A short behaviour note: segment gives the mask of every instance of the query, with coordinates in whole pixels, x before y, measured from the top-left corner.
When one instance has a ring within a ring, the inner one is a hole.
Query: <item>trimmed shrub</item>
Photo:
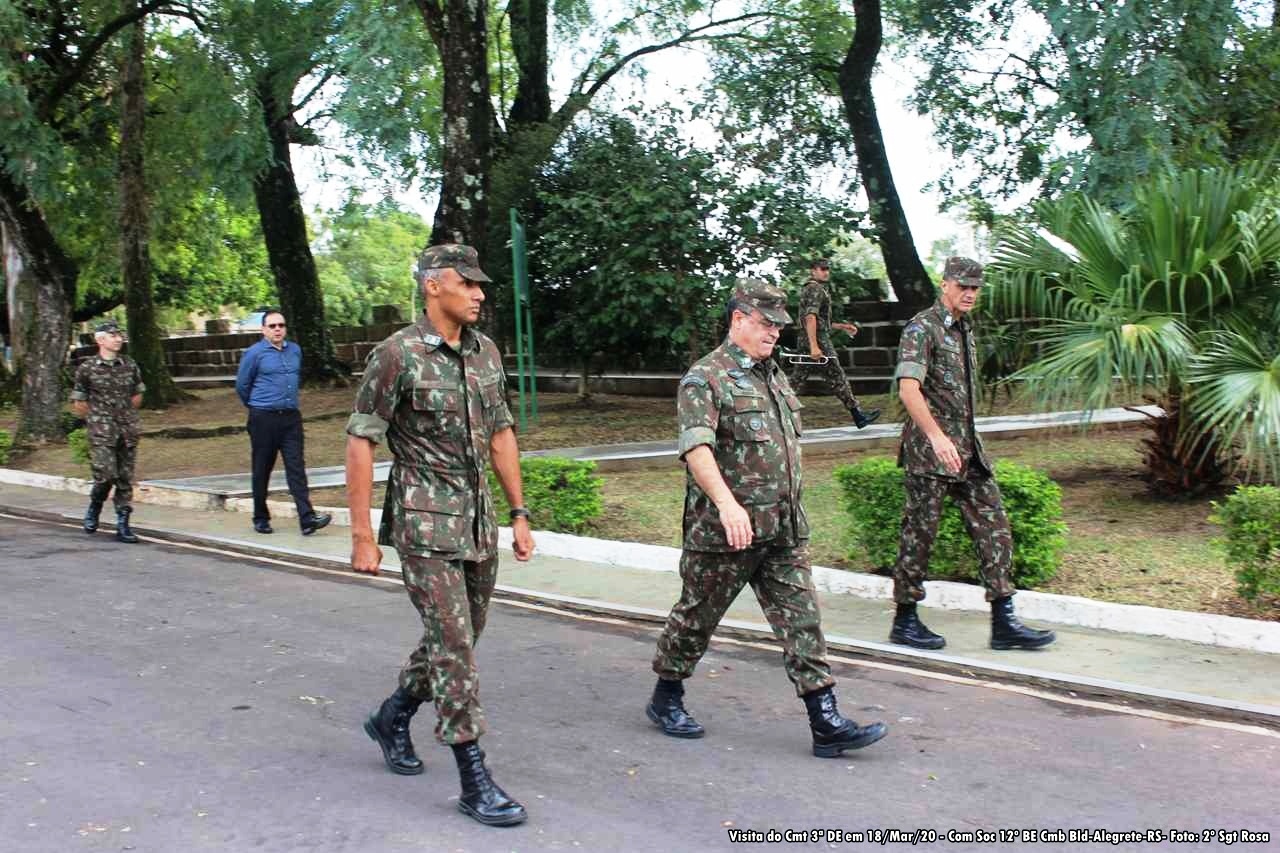
[[[1062,521],[1061,488],[1043,472],[1015,463],[999,460],[994,470],[1013,535],[1012,581],[1020,588],[1031,588],[1050,580],[1058,569],[1067,527]],[[878,569],[891,569],[896,560],[905,497],[904,472],[892,458],[875,457],[854,465],[839,466],[833,473],[841,487],[852,540]],[[947,498],[930,561],[930,578],[981,582],[970,538],[958,508]]]
[[[1241,486],[1222,503],[1213,502],[1214,510],[1208,520],[1225,527],[1225,537],[1214,541],[1224,550],[1226,562],[1235,572],[1239,595],[1252,602],[1261,594],[1280,596],[1280,488],[1272,486]]]
[[[13,442],[13,438],[7,430],[0,429],[0,465],[4,465],[8,463]]]
[[[90,462],[90,454],[89,443],[86,429],[82,427],[71,431],[66,437],[73,461],[87,466]]]
[[[532,514],[531,521],[535,531],[539,529],[557,532],[582,533],[603,511],[602,478],[594,474],[596,466],[594,462],[558,457],[528,457],[520,460],[525,501]],[[506,524],[509,507],[496,477],[491,471],[489,476],[500,524]]]

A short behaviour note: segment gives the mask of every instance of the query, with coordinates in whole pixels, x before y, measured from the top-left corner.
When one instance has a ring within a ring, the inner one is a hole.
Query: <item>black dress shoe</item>
[[[253,525],[256,532],[262,534],[270,534],[274,532],[269,521],[255,521]]]
[[[307,520],[302,523],[301,528],[302,535],[306,536],[314,534],[317,531],[329,525],[332,520],[332,515],[327,513],[321,513],[319,514],[314,514]]]

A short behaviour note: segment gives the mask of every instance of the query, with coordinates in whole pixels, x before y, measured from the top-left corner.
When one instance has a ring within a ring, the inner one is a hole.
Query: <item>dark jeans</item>
[[[297,410],[271,410],[250,408],[247,427],[251,442],[252,488],[254,504],[254,523],[268,521],[270,517],[266,502],[269,479],[278,453],[283,457],[288,488],[295,502],[300,522],[312,518],[314,511],[310,501],[303,454],[304,439],[301,413]]]

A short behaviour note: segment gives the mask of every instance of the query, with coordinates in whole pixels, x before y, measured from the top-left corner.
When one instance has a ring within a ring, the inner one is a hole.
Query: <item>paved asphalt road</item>
[[[1207,850],[1201,843],[946,843],[947,831],[1124,830],[1280,832],[1280,739],[1238,729],[1153,719],[907,673],[838,664],[844,711],[890,723],[889,739],[837,761],[810,757],[803,706],[790,692],[776,653],[729,644],[715,645],[690,686],[689,705],[710,730],[704,741],[664,739],[643,717],[654,628],[588,621],[496,603],[481,647],[482,689],[492,729],[483,741],[497,780],[529,807],[530,822],[515,829],[484,829],[456,812],[457,781],[450,753],[431,741],[429,708],[415,720],[416,741],[430,769],[423,777],[388,774],[360,722],[393,685],[398,665],[416,638],[415,615],[399,587],[373,581],[348,582],[155,543],[126,547],[64,527],[0,520],[0,849],[7,851],[370,851],[433,850],[698,851],[731,848],[729,830],[928,830],[922,849]],[[861,850],[882,844],[826,841],[750,845],[770,849]],[[1236,843],[1235,850],[1274,849],[1273,843]]]

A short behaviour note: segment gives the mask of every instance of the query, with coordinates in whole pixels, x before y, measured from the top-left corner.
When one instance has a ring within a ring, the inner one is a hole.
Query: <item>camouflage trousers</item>
[[[725,553],[682,551],[680,565],[682,593],[665,624],[652,665],[655,672],[664,679],[681,680],[689,677],[707,648],[712,635],[727,610],[746,584],[750,584],[774,633],[783,645],[785,669],[799,696],[834,684],[826,658],[825,638],[821,630],[819,608],[811,575],[807,542],[796,546],[777,546],[766,542],[739,552]]]
[[[905,478],[906,499],[900,537],[899,553],[894,571],[894,600],[899,603],[911,603],[925,599],[924,582],[943,507],[944,498],[949,495],[957,505],[973,543],[988,601],[1013,594],[1015,590],[1011,580],[1012,536],[998,486],[994,478],[975,463],[971,463],[965,481],[955,481],[932,477],[907,474]]]
[[[405,586],[411,600],[421,617],[424,628],[423,636],[400,673],[399,684],[407,692],[425,702],[434,701],[437,713],[436,738],[447,745],[477,740],[485,731],[484,715],[478,699],[478,675],[474,648],[486,622],[488,606],[496,582],[498,561],[497,556],[478,562],[440,559],[414,555],[402,555],[401,562]]]
[[[137,444],[128,442],[127,438],[121,437],[111,442],[90,443],[90,462],[94,486],[94,495],[100,495],[105,500],[107,493],[114,485],[114,504],[117,510],[131,508],[133,493],[133,482],[137,453]]]
[[[850,412],[861,407],[853,392],[835,354],[831,351],[826,353],[828,360],[823,365],[792,364],[787,371],[789,383],[798,394],[802,382],[809,376],[815,376],[823,381],[831,394],[837,398]]]

